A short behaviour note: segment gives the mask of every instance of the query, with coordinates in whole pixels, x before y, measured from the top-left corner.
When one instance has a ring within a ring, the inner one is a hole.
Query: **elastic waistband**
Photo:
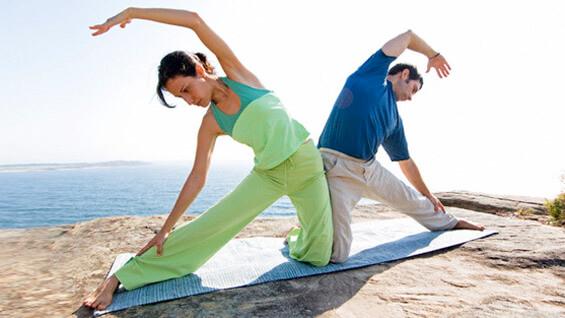
[[[329,154],[352,161],[360,163],[365,163],[371,160],[365,160],[353,157],[333,149],[331,149],[322,147],[318,149],[320,152]]]

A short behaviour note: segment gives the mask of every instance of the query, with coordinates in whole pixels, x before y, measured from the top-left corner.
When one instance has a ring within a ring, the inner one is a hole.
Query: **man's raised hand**
[[[448,64],[446,60],[441,54],[437,54],[429,59],[426,72],[427,73],[429,72],[431,68],[434,68],[440,78],[446,77],[448,76],[451,69],[450,65]]]

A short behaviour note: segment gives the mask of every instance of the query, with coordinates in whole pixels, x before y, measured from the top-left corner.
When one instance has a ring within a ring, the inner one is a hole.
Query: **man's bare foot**
[[[119,282],[115,275],[108,278],[93,292],[83,301],[83,305],[90,307],[97,310],[102,310],[111,304],[114,291],[115,291],[119,284]]]
[[[463,219],[460,219],[454,228],[455,229],[462,229],[477,230],[482,231],[486,228],[483,225],[479,224],[475,224],[470,222]]]

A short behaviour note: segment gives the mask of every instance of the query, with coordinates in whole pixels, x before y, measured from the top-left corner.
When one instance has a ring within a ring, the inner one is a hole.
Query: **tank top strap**
[[[222,111],[213,102],[211,105],[214,116],[221,129],[227,134],[231,136],[236,122],[243,110],[253,101],[260,97],[272,92],[271,90],[255,88],[239,82],[230,79],[226,77],[219,77],[240,99],[240,108],[238,112],[234,114],[227,114]]]

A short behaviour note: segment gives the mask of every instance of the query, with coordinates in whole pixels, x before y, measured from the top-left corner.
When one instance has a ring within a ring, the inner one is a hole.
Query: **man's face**
[[[411,100],[413,95],[419,91],[420,87],[420,80],[414,80],[404,79],[400,78],[393,86],[393,90],[397,101],[402,101]]]

